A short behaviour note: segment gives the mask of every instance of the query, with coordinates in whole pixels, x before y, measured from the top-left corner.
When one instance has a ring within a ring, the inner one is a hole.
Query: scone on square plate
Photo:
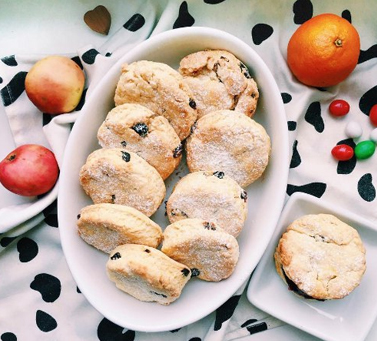
[[[377,265],[374,261],[377,257],[377,232],[374,222],[332,201],[303,193],[297,192],[290,196],[283,210],[273,236],[265,252],[251,278],[247,291],[247,298],[253,305],[278,319],[315,336],[322,340],[333,341],[361,341],[365,339],[377,316],[377,306],[371,298],[377,295],[376,277]]]
[[[351,293],[360,283],[366,269],[365,248],[357,230],[342,221],[332,214],[308,214],[297,219],[290,224],[280,239],[274,254],[276,269],[281,278],[286,282],[292,291],[306,298],[311,298],[319,300],[340,299]]]

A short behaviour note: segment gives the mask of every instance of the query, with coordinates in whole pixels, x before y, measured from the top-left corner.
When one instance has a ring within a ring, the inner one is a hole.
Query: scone
[[[256,180],[261,177],[267,166],[269,161],[271,146],[270,138],[263,126],[258,123],[254,120],[239,112],[228,110],[220,110],[207,114],[198,120],[192,130],[192,133],[186,141],[187,163],[190,172],[201,171],[206,171],[213,172],[220,171],[237,181],[240,186],[245,188]]]
[[[235,110],[241,112],[250,117],[253,116],[256,110],[259,94],[256,82],[250,75],[248,68],[230,52],[222,50],[206,50],[193,53],[183,58],[180,63],[179,72],[183,75],[185,82],[192,91],[196,103],[199,118],[213,111],[224,109]]]
[[[188,267],[173,260],[157,249],[142,245],[130,244],[126,244],[118,247],[111,252],[106,265],[107,274],[110,280],[113,281],[118,288],[139,300],[149,302],[156,302],[163,305],[168,305],[177,299],[181,294],[184,287],[191,277],[191,272]]]
[[[274,256],[276,269],[281,278],[286,282],[291,290],[304,297],[320,300],[341,299],[353,291],[359,284],[366,269],[365,249],[357,230],[330,214],[310,214],[301,217],[290,224],[278,243]]]
[[[233,273],[239,258],[239,246],[236,238],[226,232],[215,223],[206,221],[202,219],[183,219],[167,226],[164,232],[164,238],[161,251],[171,258],[180,263],[187,265],[191,270],[193,275],[203,280],[217,282],[227,278]]]
[[[85,164],[81,167],[79,178],[82,188],[95,204],[102,203],[108,203],[119,204],[133,207],[149,217],[155,212],[161,204],[166,194],[166,188],[163,180],[157,170],[146,161],[135,153],[126,151],[120,148],[97,149],[89,155]]]
[[[171,223],[180,220],[188,218],[200,218],[209,221],[213,221],[226,231],[237,238],[243,227],[247,216],[247,193],[239,186],[237,182],[222,172],[194,172],[188,174],[179,180],[175,186],[166,204],[166,209],[168,218]]]
[[[182,155],[182,145],[178,136],[165,117],[156,114],[147,108],[139,104],[125,103],[114,108],[110,111],[98,131],[97,136],[100,145],[104,148],[124,148],[137,154],[143,158],[156,169],[164,180],[174,171],[181,161]]]
[[[152,247],[157,248],[162,240],[162,230],[160,226],[139,211],[131,207],[117,204],[102,203],[87,206],[81,209],[77,222],[78,233],[85,242],[104,252],[109,253],[119,245],[128,244],[141,244]]]
[[[181,140],[185,139],[190,133],[191,126],[193,125],[197,118],[196,104],[190,89],[183,81],[183,77],[175,70],[166,64],[152,61],[142,60],[127,64],[122,65],[121,75],[116,88],[114,100],[116,106],[126,103],[137,103],[145,106],[155,113],[165,117],[172,126]]]

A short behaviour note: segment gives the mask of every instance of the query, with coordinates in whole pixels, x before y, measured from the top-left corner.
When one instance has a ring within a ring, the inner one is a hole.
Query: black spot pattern
[[[56,227],[57,229],[58,225],[58,219],[57,214],[51,214],[45,217],[44,222],[48,225],[52,227]]]
[[[366,115],[369,116],[369,112],[372,106],[376,104],[377,104],[377,86],[374,86],[362,95],[359,102],[359,107],[362,112]]]
[[[289,131],[293,131],[296,130],[297,126],[297,122],[293,121],[288,121],[287,123],[288,129]]]
[[[298,167],[301,163],[301,158],[299,153],[297,149],[298,142],[299,141],[295,140],[292,147],[293,151],[291,160],[290,164],[290,168],[294,168]]]
[[[288,93],[281,93],[281,96],[284,104],[287,104],[288,103],[292,100],[292,96]]]
[[[25,237],[23,237],[18,241],[17,245],[17,249],[19,253],[19,260],[24,263],[32,260],[37,256],[38,252],[38,247],[37,243],[33,240],[29,238]]]
[[[231,318],[232,315],[238,304],[239,300],[241,296],[237,295],[230,297],[222,306],[220,306],[216,311],[216,316],[215,320],[214,329],[215,331],[220,330],[223,323],[224,322]]]
[[[376,190],[372,182],[373,178],[372,179],[372,174],[368,173],[366,174],[365,174],[359,179],[357,189],[359,194],[362,199],[368,202],[369,202],[373,201],[376,197]]]
[[[187,341],[201,341],[201,338],[199,337],[194,337],[192,338],[191,338]]]
[[[4,248],[11,244],[16,238],[17,240],[17,237],[4,237],[0,239],[0,246],[4,247]]]
[[[357,159],[355,155],[349,160],[345,161],[338,161],[337,170],[337,174],[350,174],[354,169],[356,165],[357,161]],[[344,144],[348,145],[354,149],[356,145],[353,139],[349,138],[348,139],[342,140],[337,143],[337,145]]]
[[[1,76],[0,79],[0,84],[3,83],[3,80]]]
[[[58,228],[57,207],[57,200],[54,200],[52,203],[43,210],[43,213],[45,217],[44,221],[50,226]]]
[[[75,62],[81,69],[85,69],[84,68],[82,64],[81,59],[80,60],[79,56],[75,56],[70,59]]]
[[[41,331],[45,332],[49,332],[53,330],[57,327],[57,323],[55,319],[52,316],[45,312],[41,310],[37,310],[36,315],[36,322],[37,326]]]
[[[341,15],[341,17],[345,19],[351,23],[352,23],[352,21],[351,14],[349,10],[344,10]]]
[[[213,5],[218,4],[225,1],[226,0],[204,0],[204,3]]]
[[[313,17],[313,6],[310,0],[297,0],[293,5],[293,9],[294,17],[293,19],[295,24],[302,24]]]
[[[309,194],[319,198],[323,195],[326,190],[327,186],[325,183],[319,182],[312,182],[301,186],[297,185],[288,184],[287,187],[287,191],[286,191],[288,195],[291,195],[296,192],[301,192]]]
[[[259,45],[264,41],[270,37],[273,33],[273,29],[270,25],[262,23],[258,23],[260,24],[257,24],[253,27],[251,32],[253,41],[255,45]]]
[[[243,328],[253,323],[258,321],[259,320],[252,318],[254,319],[250,319],[246,320],[242,325],[241,323],[241,328]]]
[[[179,329],[171,330],[170,333],[175,333],[180,331],[181,329],[182,328],[177,328]]]
[[[135,32],[144,26],[145,22],[145,18],[141,15],[142,14],[136,13],[123,25],[123,29],[124,28],[129,31],[134,32]]]
[[[24,84],[27,73],[28,72],[21,71],[16,74],[5,87],[0,90],[0,94],[4,105],[6,107],[10,105],[15,102],[24,91],[25,90],[25,86]]]
[[[368,61],[374,58],[377,58],[377,44],[376,44],[374,45],[373,45],[366,50],[360,50],[360,56],[359,54],[358,64]]]
[[[16,61],[15,55],[12,55],[8,56],[1,58],[1,61],[8,66],[17,66],[18,64],[17,59]]]
[[[83,61],[87,64],[91,65],[95,63],[95,58],[96,60],[97,55],[99,55],[99,52],[95,49],[93,48],[83,53],[82,58]]]
[[[16,335],[11,332],[6,332],[4,333],[0,336],[1,340],[2,341],[17,341],[17,339]]]
[[[250,334],[250,335],[263,331],[267,330],[268,328],[267,324],[265,322],[262,322],[254,324],[252,326],[246,327],[246,328]]]
[[[191,15],[188,10],[188,5],[186,1],[183,1],[181,5],[180,5],[178,18],[176,20],[173,25],[173,29],[179,28],[182,27],[189,27],[195,24],[195,20]]]
[[[44,126],[50,123],[54,116],[54,115],[49,114],[45,113],[43,113],[42,116],[42,125]]]
[[[85,103],[86,96],[87,92],[87,89],[84,89],[82,95],[78,104],[74,110],[77,111],[81,110],[83,106]]]
[[[45,216],[49,215],[50,213],[57,212],[57,200],[55,200],[42,211]]]
[[[305,115],[305,121],[306,121],[314,127],[317,132],[322,133],[324,130],[324,124],[323,119],[321,115],[321,109],[320,102],[316,101],[311,103],[308,108]]]
[[[34,280],[30,283],[30,288],[37,291],[41,294],[43,301],[48,302],[52,302],[56,301],[59,297],[61,292],[61,284],[59,279],[51,275],[46,273],[42,273],[35,276]]]
[[[97,335],[99,340],[102,341],[131,341],[135,340],[135,332],[131,330],[127,330],[124,334],[123,332],[123,328],[104,318],[102,320],[98,326],[97,331]]]

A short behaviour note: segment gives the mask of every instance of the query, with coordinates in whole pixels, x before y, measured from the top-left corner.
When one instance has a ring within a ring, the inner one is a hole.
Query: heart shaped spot
[[[111,23],[111,16],[109,12],[106,7],[100,5],[89,11],[84,14],[84,20],[85,22],[92,30],[101,34],[107,35],[110,29]]]

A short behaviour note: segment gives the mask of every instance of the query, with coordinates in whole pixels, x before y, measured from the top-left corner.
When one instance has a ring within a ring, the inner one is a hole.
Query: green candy
[[[374,154],[375,150],[376,147],[374,142],[370,140],[364,140],[366,141],[359,142],[356,146],[354,151],[357,159],[366,159],[370,157]]]

